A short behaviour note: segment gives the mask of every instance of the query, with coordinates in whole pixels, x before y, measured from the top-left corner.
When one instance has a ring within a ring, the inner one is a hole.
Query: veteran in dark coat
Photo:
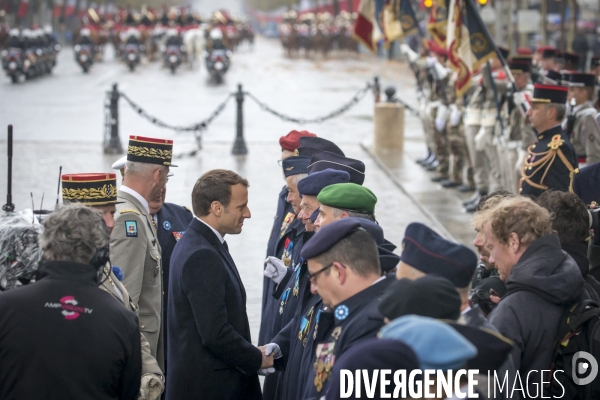
[[[252,344],[246,308],[246,293],[237,269],[224,238],[224,234],[240,234],[245,219],[251,216],[248,206],[248,181],[231,171],[214,170],[206,173],[197,181],[192,194],[194,212],[197,217],[193,219],[187,231],[175,247],[171,260],[168,324],[168,371],[167,400],[194,398],[222,400],[235,400],[239,399],[258,400],[262,398],[257,370],[272,366],[273,356],[264,356],[262,351]]]

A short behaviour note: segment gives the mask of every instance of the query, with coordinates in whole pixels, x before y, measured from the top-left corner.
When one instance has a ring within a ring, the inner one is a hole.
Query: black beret
[[[312,156],[315,152],[322,151],[326,151],[343,156],[345,155],[343,151],[334,143],[330,141],[320,137],[301,137],[299,140],[300,146],[297,150],[297,155],[304,156]]]
[[[401,260],[400,261],[400,256],[388,250],[385,247],[379,246],[377,247],[379,256],[380,267],[382,274],[386,274],[396,268],[398,264]]]
[[[310,162],[310,157],[291,156],[287,158],[282,161],[282,166],[285,177],[301,174],[307,174],[307,168]]]
[[[410,223],[406,229],[403,241],[403,251],[401,257],[403,262],[427,274],[434,274],[446,278],[459,288],[467,287],[471,281],[477,265],[477,258],[474,252],[465,246],[447,240],[443,238],[430,228],[420,223]]]
[[[483,328],[478,328],[451,322],[448,324],[457,331],[477,348],[477,355],[473,358],[467,361],[466,369],[478,369],[480,374],[485,375],[489,372],[498,370],[504,363],[507,359],[513,347],[512,341],[496,332]]]
[[[350,182],[355,184],[362,185],[365,178],[365,164],[361,161],[346,157],[326,151],[320,151],[313,154],[311,160],[308,170],[310,174],[330,168],[345,171],[350,174]]]
[[[384,243],[379,247],[382,247],[389,251],[393,252],[397,247],[396,245],[390,242],[386,239],[384,239]]]
[[[373,376],[373,371],[377,370],[388,369],[393,372],[399,370],[406,370],[407,376],[413,371],[420,368],[418,359],[413,350],[406,344],[401,341],[393,339],[384,339],[370,338],[360,342],[353,346],[341,355],[336,361],[332,370],[330,390],[329,388],[326,399],[340,399],[340,370],[348,370],[353,372],[357,370],[367,370],[369,376]],[[374,397],[369,397],[372,399],[381,399],[380,380],[378,380],[374,388]],[[361,383],[361,392],[365,393],[365,384]],[[387,393],[391,393],[390,385],[387,386]]]
[[[351,176],[345,171],[340,171],[329,168],[322,171],[315,172],[302,179],[298,183],[298,191],[303,195],[316,196],[320,193],[322,189],[330,185],[349,182]]]
[[[340,241],[352,233],[361,228],[360,224],[356,219],[348,218],[342,218],[331,223],[321,228],[308,243],[304,244],[300,255],[305,261],[319,256],[327,251]]]
[[[383,316],[391,320],[395,319],[402,316],[412,314],[439,319],[457,320],[460,316],[461,299],[454,285],[449,281],[442,277],[429,275],[415,280],[405,279],[398,280],[387,287],[379,302],[379,310]]]
[[[574,87],[594,87],[596,83],[596,77],[594,74],[582,73],[572,73],[569,82],[569,86]]]
[[[377,223],[364,218],[352,217],[348,217],[347,219],[353,220],[359,223],[362,228],[370,235],[375,242],[377,246],[384,244],[384,234],[382,228]]]

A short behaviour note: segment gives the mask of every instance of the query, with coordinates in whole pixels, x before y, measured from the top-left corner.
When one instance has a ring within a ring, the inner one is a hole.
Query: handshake
[[[261,367],[258,372],[261,375],[267,375],[275,372],[274,364],[274,360],[282,357],[281,351],[278,345],[274,343],[270,343],[263,346],[258,347],[262,354],[262,362]]]

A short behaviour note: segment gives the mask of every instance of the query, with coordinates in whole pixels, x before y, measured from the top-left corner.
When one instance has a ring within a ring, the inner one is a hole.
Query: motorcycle
[[[230,64],[230,56],[231,52],[227,50],[216,49],[209,53],[206,51],[205,58],[205,63],[212,80],[217,83],[221,83],[224,75],[229,68]]]
[[[125,46],[124,59],[132,73],[135,69],[135,68],[140,62],[140,46],[136,44],[128,44]]]
[[[177,68],[182,62],[181,46],[173,45],[168,45],[164,51],[164,62],[165,66],[168,66],[172,74],[175,74]]]
[[[7,74],[11,79],[12,83],[18,83],[20,76],[25,74],[25,69],[24,64],[23,53],[21,49],[15,48],[10,48],[7,50],[2,50],[2,65]]]
[[[74,47],[76,60],[81,67],[84,73],[87,73],[93,64],[94,55],[93,54],[93,49],[92,45],[86,44],[82,45],[77,45]]]

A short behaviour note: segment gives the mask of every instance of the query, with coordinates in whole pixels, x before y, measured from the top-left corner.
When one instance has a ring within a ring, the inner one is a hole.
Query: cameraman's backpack
[[[551,370],[553,375],[549,377],[551,392],[552,396],[566,400],[583,400],[600,399],[600,377],[595,379],[591,383],[581,386],[575,383],[573,373],[577,374],[578,363],[573,358],[577,352],[583,351],[591,354],[596,360],[600,360],[600,309],[597,302],[593,300],[595,293],[590,293],[590,288],[585,285],[585,289],[578,302],[566,308],[561,317],[556,336]],[[584,379],[589,376],[589,373],[582,376],[575,376]]]

